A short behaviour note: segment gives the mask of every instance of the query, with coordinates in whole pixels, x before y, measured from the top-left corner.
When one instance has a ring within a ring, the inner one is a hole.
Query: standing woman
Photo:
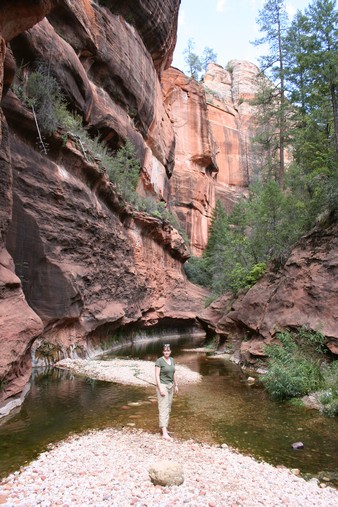
[[[167,430],[168,427],[174,390],[178,393],[178,386],[175,371],[175,363],[174,359],[170,357],[171,353],[170,344],[164,344],[162,350],[163,355],[155,362],[155,377],[157,390],[157,394],[159,413],[159,425],[162,431],[162,437],[168,440],[172,440]]]

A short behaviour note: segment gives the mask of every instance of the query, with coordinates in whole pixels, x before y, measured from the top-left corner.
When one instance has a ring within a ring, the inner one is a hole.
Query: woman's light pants
[[[161,390],[165,392],[165,396],[161,396],[158,388],[157,390],[157,394],[159,414],[159,427],[162,428],[164,427],[167,428],[169,423],[169,419],[173,397],[174,388],[172,383],[170,384],[161,384]]]

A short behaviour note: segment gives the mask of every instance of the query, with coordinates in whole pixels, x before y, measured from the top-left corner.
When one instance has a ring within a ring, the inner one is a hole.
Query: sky
[[[217,62],[224,68],[231,59],[246,60],[258,65],[258,56],[265,54],[262,46],[255,47],[249,42],[263,36],[256,22],[259,10],[263,8],[264,0],[181,0],[178,24],[178,37],[172,65],[187,73],[183,52],[187,48],[189,39],[193,39],[195,43],[194,52],[201,57],[205,47],[211,48],[217,55]],[[298,10],[303,11],[309,4],[311,0],[286,0],[286,7],[290,20]]]

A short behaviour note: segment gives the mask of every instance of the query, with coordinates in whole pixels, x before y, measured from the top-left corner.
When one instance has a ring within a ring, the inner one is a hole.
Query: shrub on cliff
[[[66,117],[71,116],[67,109],[66,103],[62,94],[61,89],[57,81],[51,74],[49,68],[42,64],[37,66],[36,70],[29,72],[26,76],[26,69],[20,68],[13,84],[13,90],[24,104],[30,108],[33,114],[38,136],[37,142],[42,152],[47,154],[48,146],[44,136],[49,136],[56,131],[58,127],[62,125]]]
[[[27,69],[20,68],[12,89],[17,95],[33,112],[38,134],[38,143],[43,153],[47,155],[48,145],[44,137],[51,135],[59,128],[63,130],[62,134],[65,140],[70,136],[86,160],[100,164],[116,187],[124,200],[131,204],[137,209],[143,211],[168,222],[176,229],[180,230],[179,221],[168,210],[164,204],[151,197],[141,197],[136,192],[141,166],[136,150],[132,143],[128,139],[124,145],[113,154],[101,140],[99,136],[93,139],[83,125],[81,117],[70,112],[67,108],[67,104],[57,80],[52,76],[48,68],[44,65],[39,65],[35,70],[27,73]],[[180,231],[183,238],[184,232]]]
[[[189,243],[185,233],[182,229],[175,215],[168,210],[165,203],[161,202],[150,196],[140,196],[136,191],[137,186],[141,169],[141,165],[134,146],[129,140],[125,145],[118,150],[115,154],[110,153],[101,143],[97,142],[95,148],[96,156],[100,153],[101,162],[107,173],[110,179],[116,186],[122,197],[139,211],[143,211],[155,217],[167,222],[174,228],[178,230],[185,241]]]
[[[43,134],[49,135],[55,132],[60,122],[59,111],[65,106],[60,88],[55,78],[48,73],[49,72],[42,67],[37,70],[38,71],[31,72],[27,80],[26,89],[26,103],[35,109],[39,127]]]
[[[137,157],[135,148],[131,142],[127,141],[125,145],[118,150],[114,156],[106,157],[106,170],[109,177],[116,185],[118,189],[126,200],[129,202],[133,202],[139,177],[140,169],[140,163]]]

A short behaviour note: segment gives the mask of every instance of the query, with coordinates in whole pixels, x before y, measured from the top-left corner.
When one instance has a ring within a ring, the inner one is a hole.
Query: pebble
[[[226,446],[214,446],[188,441],[165,441],[158,435],[150,434],[138,429],[125,428],[94,431],[74,436],[54,446],[29,465],[0,481],[0,507],[12,507],[20,505],[26,507],[80,507],[84,506],[107,507],[155,507],[185,506],[190,507],[217,507],[228,506],[255,507],[259,506],[270,507],[338,507],[338,490],[314,481],[306,481],[286,468],[279,468],[233,451]],[[170,459],[182,464],[185,480],[182,485],[169,487],[153,486],[148,471],[155,461]]]

